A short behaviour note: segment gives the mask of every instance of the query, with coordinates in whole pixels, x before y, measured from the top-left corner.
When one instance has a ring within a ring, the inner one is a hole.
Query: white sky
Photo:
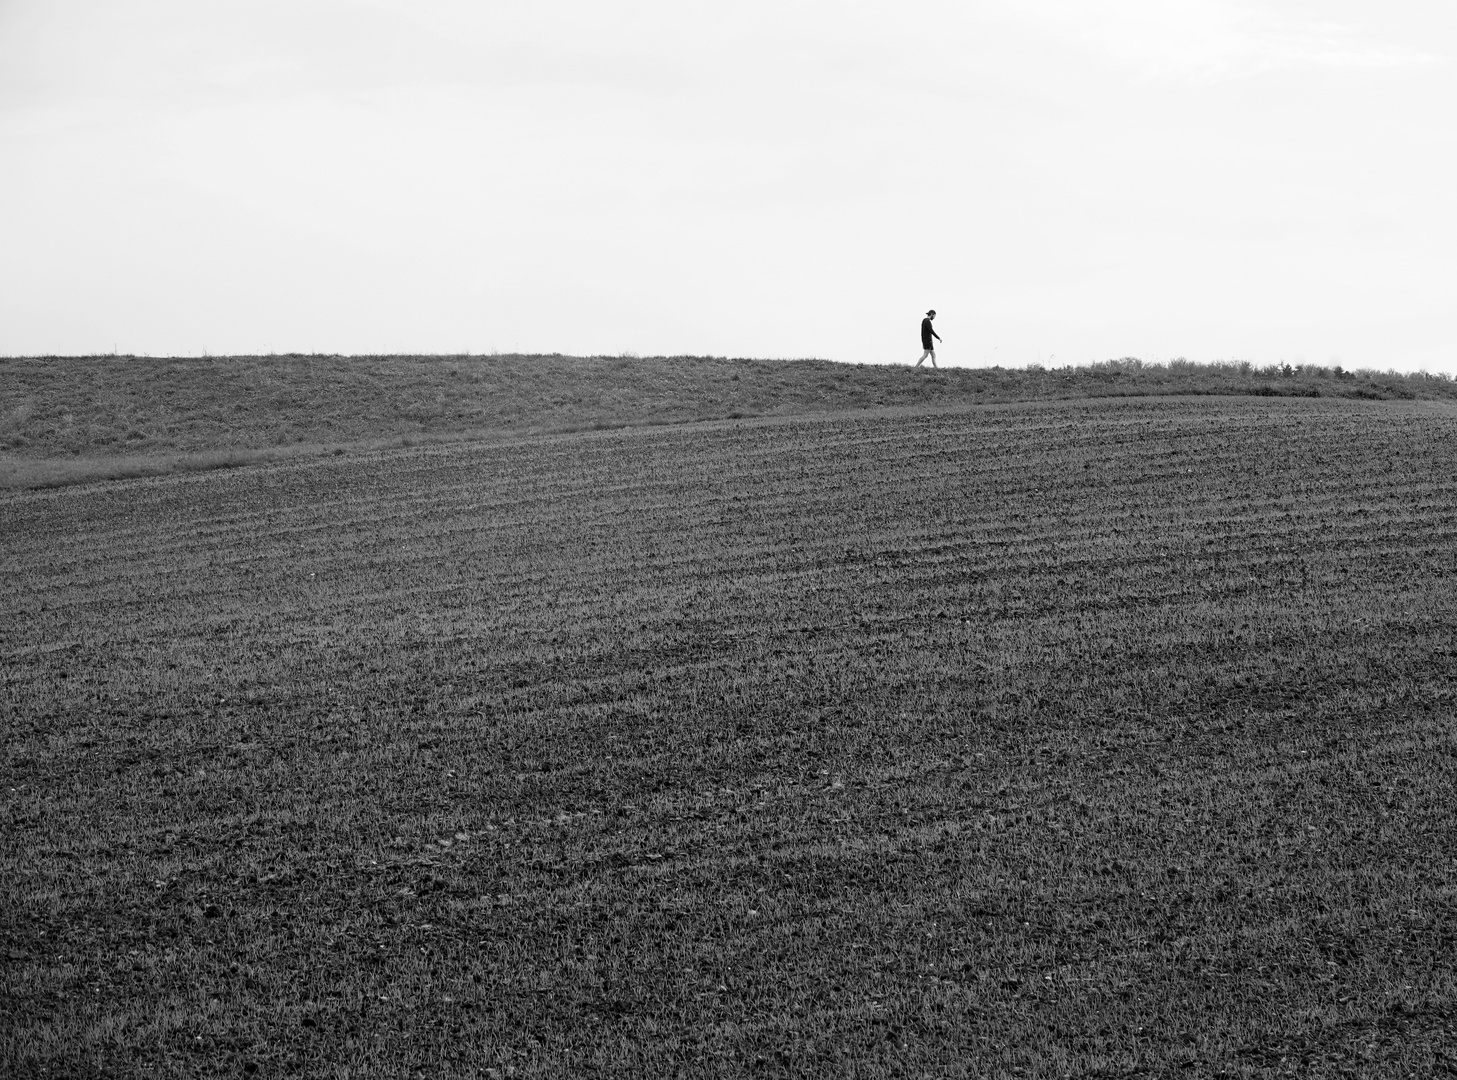
[[[689,353],[913,363],[921,311],[936,306],[944,361],[959,365],[1081,362],[1119,356],[1331,363],[1457,372],[1457,8],[1450,0],[717,0],[0,0],[0,353],[462,352]]]

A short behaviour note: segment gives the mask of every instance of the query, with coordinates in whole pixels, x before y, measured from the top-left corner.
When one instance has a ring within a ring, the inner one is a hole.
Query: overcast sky
[[[834,0],[0,0],[0,353],[476,352],[683,353],[914,363],[922,310],[936,307],[944,361],[957,365],[1087,362],[1111,357],[1239,359],[1457,371],[1457,5],[1448,0]]]

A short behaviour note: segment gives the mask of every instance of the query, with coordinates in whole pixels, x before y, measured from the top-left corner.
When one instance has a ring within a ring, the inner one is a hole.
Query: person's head
[[[933,309],[926,311],[926,317],[929,318],[934,319],[936,315],[936,311]]]

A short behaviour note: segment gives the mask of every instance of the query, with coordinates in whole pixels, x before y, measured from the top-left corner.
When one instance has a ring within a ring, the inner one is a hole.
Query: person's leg
[[[934,356],[930,350],[925,350],[920,358],[916,363],[915,367],[920,367],[929,356]]]
[[[933,369],[938,366],[936,362],[934,350],[928,350],[927,353],[931,361]]]

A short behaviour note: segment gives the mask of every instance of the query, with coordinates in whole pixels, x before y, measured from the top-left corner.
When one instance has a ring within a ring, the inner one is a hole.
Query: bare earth
[[[1419,402],[1207,397],[1081,400],[693,423],[363,451],[217,471],[0,493],[0,815],[0,1074],[20,1076],[564,1076],[568,1075],[1429,1076],[1457,1069],[1457,730],[1457,412]]]

